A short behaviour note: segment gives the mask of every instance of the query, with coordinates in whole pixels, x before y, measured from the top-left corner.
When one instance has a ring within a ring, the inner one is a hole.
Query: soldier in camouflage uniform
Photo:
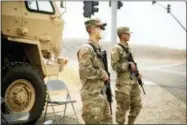
[[[116,122],[119,124],[124,124],[125,120],[125,116],[128,110],[130,109],[128,119],[128,124],[134,124],[134,122],[140,111],[142,107],[141,98],[140,94],[141,92],[135,76],[130,79],[131,71],[131,70],[134,71],[136,70],[135,64],[132,62],[128,62],[128,56],[126,52],[120,45],[116,44],[112,49],[111,56],[111,64],[114,71],[116,71],[117,76],[116,83],[115,96],[117,104],[116,111]],[[130,52],[131,52],[131,48],[130,50],[129,47],[128,43],[130,36],[131,32],[130,32],[128,27],[120,27],[117,29],[117,33],[120,40],[120,44],[126,48]]]
[[[106,98],[106,95],[101,94],[101,90],[103,89],[104,85],[104,81],[109,80],[109,77],[104,69],[104,66],[102,61],[97,57],[96,53],[90,44],[92,44],[96,49],[97,47],[97,53],[100,53],[101,47],[99,44],[99,40],[101,39],[100,31],[105,29],[106,23],[102,23],[98,20],[97,20],[92,19],[85,22],[86,29],[89,35],[89,42],[83,45],[82,45],[77,54],[78,58],[79,66],[79,72],[80,78],[82,85],[81,93],[82,107],[82,117],[86,125],[87,124],[108,124],[112,123],[112,117],[110,113],[109,104]]]

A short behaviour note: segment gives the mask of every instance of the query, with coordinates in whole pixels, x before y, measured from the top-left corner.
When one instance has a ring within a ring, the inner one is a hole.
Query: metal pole
[[[112,46],[116,44],[117,42],[117,1],[111,1],[111,40]]]
[[[186,32],[187,32],[186,28],[182,25],[180,21],[170,12],[170,13],[172,16],[179,24],[185,31]]]
[[[179,20],[170,12],[171,15],[179,24],[185,31],[186,33],[187,31],[186,29]],[[165,7],[161,4],[157,3],[157,4],[167,10],[167,7]],[[186,3],[187,3],[187,2],[186,1]]]
[[[159,3],[157,3],[157,4],[167,10],[167,7],[166,7]]]

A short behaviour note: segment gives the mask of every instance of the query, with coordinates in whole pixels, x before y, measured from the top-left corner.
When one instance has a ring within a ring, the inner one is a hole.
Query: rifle
[[[112,114],[112,106],[111,105],[113,100],[112,99],[112,93],[110,84],[110,80],[109,81],[105,81],[106,93],[108,102],[109,102],[111,114]],[[108,68],[107,55],[106,50],[102,51],[102,58],[105,70],[107,73],[110,79],[110,75],[110,74],[108,70]]]
[[[134,60],[132,56],[132,53],[128,51],[125,47],[118,43],[118,45],[119,45],[125,50],[128,55],[128,60],[129,62],[133,62],[135,64],[136,70],[135,72],[131,72],[131,76],[130,79],[132,79],[132,75],[135,75],[136,79],[137,79],[138,83],[142,89],[143,93],[146,94],[143,86],[144,83],[143,83],[141,78],[139,78],[140,73],[139,72],[138,67],[137,69],[137,64]],[[132,71],[132,70],[131,69],[131,71]]]
[[[110,74],[108,70],[108,68],[107,55],[106,50],[105,50],[101,52],[101,50],[98,50],[102,53],[100,55],[97,51],[97,48],[96,48],[90,43],[87,44],[91,45],[98,57],[103,63],[104,65],[104,69],[108,75],[110,79]],[[110,84],[110,80],[106,81],[105,82],[105,87],[106,89],[105,94],[106,92],[108,102],[109,102],[111,114],[112,114],[112,100],[113,102],[112,97],[113,96],[112,93]],[[102,91],[101,92],[102,94]]]

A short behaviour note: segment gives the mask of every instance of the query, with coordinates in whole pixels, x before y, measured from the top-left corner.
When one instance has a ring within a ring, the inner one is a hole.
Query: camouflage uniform
[[[102,80],[105,70],[104,71],[104,66],[100,59],[97,56],[91,45],[87,44],[85,44],[79,49],[78,54],[79,68],[79,72],[80,78],[82,85],[81,93],[82,105],[82,117],[85,123],[88,124],[105,124],[112,123],[112,118],[110,113],[109,104],[106,98],[106,96],[101,94],[101,90],[102,90],[104,86],[104,82]],[[96,47],[96,48],[101,49],[99,45],[94,42],[90,41],[90,43]]]
[[[141,92],[139,86],[135,77],[132,77],[132,81],[130,78],[131,73],[130,72],[127,54],[123,48],[117,44],[112,48],[111,59],[111,63],[113,70],[115,70],[117,74],[116,86],[115,95],[116,100],[117,104],[116,113],[116,120],[118,124],[124,124],[126,112],[130,109],[129,115],[128,118],[128,123],[130,124],[134,124],[134,122],[140,111],[142,107],[140,92]],[[118,34],[124,32],[129,33],[129,28],[125,27],[121,27],[117,29]],[[127,43],[121,42],[119,43],[122,45],[131,52]]]

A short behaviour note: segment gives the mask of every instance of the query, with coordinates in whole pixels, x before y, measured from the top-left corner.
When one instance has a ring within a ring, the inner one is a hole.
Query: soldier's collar
[[[99,44],[91,40],[88,41],[98,49],[100,49],[101,48]]]

